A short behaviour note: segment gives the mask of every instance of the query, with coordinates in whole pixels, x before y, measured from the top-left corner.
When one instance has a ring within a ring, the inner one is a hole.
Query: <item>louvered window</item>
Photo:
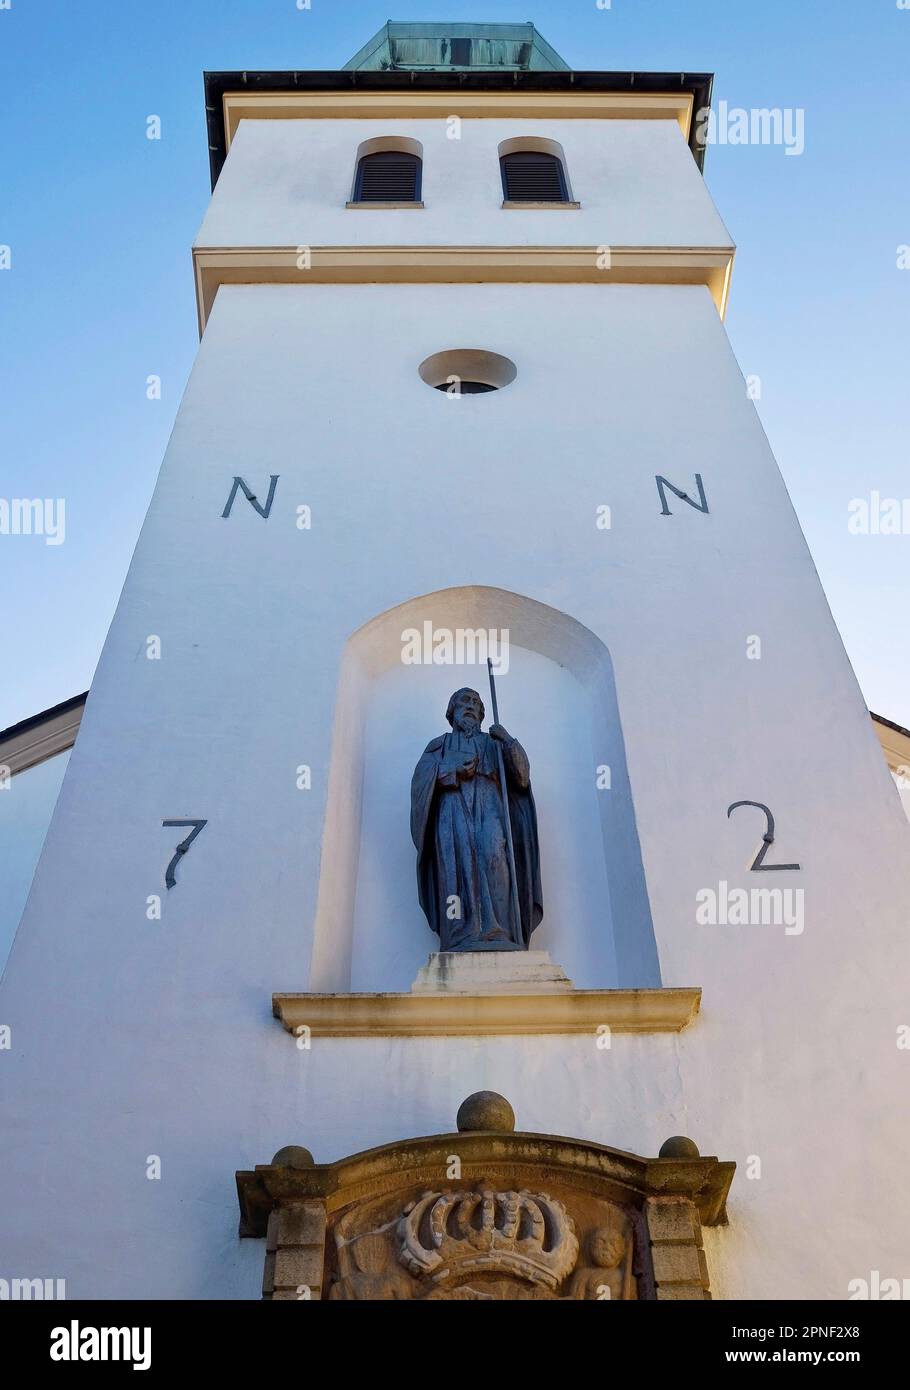
[[[421,194],[421,161],[417,155],[404,151],[383,151],[363,156],[358,163],[353,202],[419,202]]]
[[[507,202],[569,202],[568,193],[562,162],[557,156],[541,151],[516,151],[500,158],[504,197]]]

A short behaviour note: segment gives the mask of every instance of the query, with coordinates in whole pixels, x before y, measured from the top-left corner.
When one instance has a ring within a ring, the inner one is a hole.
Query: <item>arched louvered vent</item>
[[[421,194],[421,159],[416,155],[405,151],[393,150],[367,154],[358,163],[353,202],[419,202]]]
[[[504,197],[507,202],[569,202],[568,191],[562,162],[557,156],[543,151],[516,151],[500,157]]]

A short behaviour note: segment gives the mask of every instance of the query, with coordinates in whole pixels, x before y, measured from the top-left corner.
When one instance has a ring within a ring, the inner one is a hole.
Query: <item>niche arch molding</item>
[[[351,992],[355,905],[360,851],[367,719],[371,689],[384,673],[401,666],[402,632],[430,623],[436,628],[507,629],[511,646],[528,649],[566,668],[589,694],[592,714],[592,784],[598,764],[610,767],[610,789],[598,794],[600,836],[610,896],[609,916],[603,930],[612,930],[618,985],[622,989],[660,989],[660,970],[623,743],[618,702],[610,653],[601,638],[568,614],[527,596],[486,585],[456,586],[414,597],[375,616],[350,636],[343,652],[337,690],[308,989],[315,992]]]

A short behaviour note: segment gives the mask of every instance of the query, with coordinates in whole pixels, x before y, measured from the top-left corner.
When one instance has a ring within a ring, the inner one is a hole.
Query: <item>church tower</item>
[[[202,341],[102,657],[0,995],[5,1265],[65,1280],[70,1298],[848,1298],[851,1280],[903,1269],[910,1198],[893,1180],[904,1120],[892,1099],[905,1088],[910,844],[899,801],[796,518],[723,326],[735,248],[702,180],[708,75],[573,72],[530,25],[388,24],[342,71],[208,73],[205,85],[214,191],[193,251]]]

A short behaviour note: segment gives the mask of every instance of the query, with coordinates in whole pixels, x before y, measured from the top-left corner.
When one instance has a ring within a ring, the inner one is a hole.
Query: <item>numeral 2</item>
[[[752,806],[764,812],[766,819],[766,831],[762,838],[763,843],[750,868],[754,871],[766,871],[797,870],[801,867],[799,863],[781,864],[765,864],[764,860],[771,845],[774,841],[774,830],[775,824],[773,815],[770,809],[762,803],[748,800],[742,800],[731,804],[728,809],[727,814],[728,819],[734,810],[743,806]]]

